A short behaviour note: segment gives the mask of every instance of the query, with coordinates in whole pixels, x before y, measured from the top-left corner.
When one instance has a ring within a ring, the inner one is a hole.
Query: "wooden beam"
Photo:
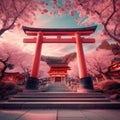
[[[43,41],[43,43],[75,43],[75,38],[44,38]]]
[[[93,38],[82,38],[82,43],[95,43],[95,39]]]
[[[44,37],[42,42],[45,43],[76,43],[76,39],[74,37],[70,38],[46,38]],[[82,43],[95,43],[95,39],[93,38],[81,38],[80,41],[81,39]],[[36,43],[36,38],[26,38],[22,41],[25,43]]]

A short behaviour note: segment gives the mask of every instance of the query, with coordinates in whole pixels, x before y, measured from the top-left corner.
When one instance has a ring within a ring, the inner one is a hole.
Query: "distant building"
[[[18,84],[22,83],[24,80],[23,75],[18,72],[7,72],[9,73],[5,73],[3,78],[2,81],[9,82],[14,82]]]
[[[118,79],[120,79],[120,62],[114,62],[109,68],[109,72],[110,70],[109,75],[112,77]]]
[[[50,78],[50,82],[61,82],[66,80],[67,74],[67,70],[70,70],[70,66],[69,68],[67,64],[51,64],[50,67],[51,67],[49,73]]]

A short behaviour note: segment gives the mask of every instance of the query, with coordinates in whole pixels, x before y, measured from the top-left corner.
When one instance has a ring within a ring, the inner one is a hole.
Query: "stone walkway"
[[[57,82],[53,84],[51,84],[49,85],[49,89],[45,92],[71,92],[65,85],[64,83]]]
[[[40,108],[42,109],[32,109],[16,110],[0,110],[0,120],[120,120],[120,108],[119,110],[109,109],[77,109],[61,109],[57,108],[53,109],[44,109]],[[48,91],[49,92],[61,92],[66,91],[64,92],[69,92],[69,91],[65,85],[63,84],[56,83],[55,86],[53,83],[50,87]],[[18,107],[18,104],[17,105]]]
[[[0,110],[0,119],[3,120],[120,120],[120,110],[67,110],[55,109],[53,110]]]

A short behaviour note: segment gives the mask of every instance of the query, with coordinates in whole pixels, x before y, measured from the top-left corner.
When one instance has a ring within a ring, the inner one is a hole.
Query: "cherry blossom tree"
[[[30,54],[26,53],[21,54],[24,56],[21,58],[21,61],[19,61],[18,70],[19,72],[23,73],[26,80],[27,80],[27,79],[30,75],[31,70],[32,60],[34,56]],[[44,61],[40,61],[39,73],[38,74],[39,78],[42,78],[49,77],[48,73],[50,69],[49,65]]]
[[[89,0],[91,1],[86,0],[82,0],[81,2],[80,0],[80,6],[84,9],[85,9],[88,14],[90,18],[90,19],[87,19],[89,20],[85,22],[87,22],[91,19],[94,21],[95,20],[97,21],[95,22],[101,23],[103,26],[105,31],[103,32],[106,34],[111,38],[120,43],[120,23],[119,25],[120,21],[119,17],[120,15],[120,1],[118,0],[96,0],[98,1],[94,0]]]
[[[43,0],[0,0],[0,35],[1,35],[6,31],[15,27],[21,27],[21,26],[23,23],[24,22],[32,24],[36,17],[36,12],[37,10],[40,14],[47,13],[47,9],[45,9],[45,6],[49,5]]]
[[[39,74],[39,78],[48,78],[49,76],[48,71],[49,73],[50,67],[45,61],[40,61],[40,67]]]
[[[56,0],[50,0],[52,1],[44,0],[0,0],[0,35],[1,35],[7,30],[11,29],[15,27],[21,27],[21,24],[22,26],[24,22],[31,24],[33,24],[33,20],[34,20],[37,18],[38,14],[44,14],[46,13],[50,15],[57,15],[57,14],[61,15],[64,13],[69,14],[74,17],[76,10],[79,15],[79,17],[75,20],[82,26],[83,24],[88,25],[90,25],[94,23],[99,23],[103,25],[104,29],[104,35],[108,37],[108,36],[114,40],[118,42],[120,42],[120,18],[119,20],[120,12],[120,0],[95,0],[60,0],[62,1]]]
[[[85,58],[86,56],[86,62],[88,74],[94,77],[97,75],[100,75],[101,74],[104,80],[107,80],[106,73],[110,70],[107,68],[111,65],[112,61],[115,57],[115,56],[111,50],[97,49],[99,50],[96,50],[87,54],[86,54]]]
[[[33,56],[34,55],[32,55],[28,53],[22,53],[22,56],[17,67],[18,68],[17,71],[22,73],[24,77],[24,81],[25,81],[29,78],[27,77],[30,77],[31,67],[32,61],[31,60]]]
[[[7,70],[7,72],[17,72],[24,73],[26,79],[28,78],[31,70],[31,67],[33,55],[32,55],[28,53],[23,52],[21,49],[13,45],[7,43],[4,43],[0,44],[0,74],[1,72],[0,77],[1,80],[4,76],[4,74]],[[40,64],[39,74],[40,73],[41,73],[40,76],[40,78],[47,77],[48,77],[49,65],[45,62],[41,61]],[[8,69],[13,69],[11,70]]]
[[[90,76],[95,77],[100,74],[102,75],[102,76],[105,80],[107,79],[106,74],[107,73],[109,69],[107,68],[111,65],[113,58],[114,60],[115,56],[112,51],[108,50],[100,49],[93,51],[86,54],[85,57],[86,61],[87,71]],[[68,75],[73,78],[75,78],[73,79],[79,78],[78,69],[77,59],[76,58],[68,64],[70,66],[71,70],[69,72],[68,70]]]
[[[77,62],[76,57],[73,61],[69,62],[68,66],[69,66],[71,70],[68,71],[68,76],[74,79],[78,79],[79,78],[78,67],[78,66]]]
[[[120,0],[87,0],[62,0],[61,2],[57,0],[53,0],[53,5],[54,13],[56,12],[58,14],[63,14],[64,12],[73,16],[75,15],[75,11],[77,11],[80,17],[76,18],[77,22],[81,25],[91,25],[93,23],[99,23],[103,25],[104,29],[104,35],[106,35],[113,39],[114,40],[120,43],[120,17],[119,19],[120,13]]]
[[[9,44],[4,43],[0,45],[0,62],[1,66],[0,64],[1,73],[0,78],[1,80],[4,76],[4,74],[7,69],[7,68],[12,69],[13,69],[14,66],[15,68],[15,62],[17,64],[18,63],[17,60],[18,62],[20,57],[18,56],[21,54],[18,54],[22,52],[20,52],[21,50],[16,47],[13,47],[13,46]]]

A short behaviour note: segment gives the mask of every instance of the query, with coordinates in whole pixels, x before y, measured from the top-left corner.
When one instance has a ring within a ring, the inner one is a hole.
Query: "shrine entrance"
[[[62,80],[62,78],[60,77],[56,77],[55,80],[55,82],[61,82]]]
[[[70,70],[70,66],[69,68],[68,65],[64,63],[60,63],[58,64],[50,64],[50,72],[49,70],[50,81],[51,83],[60,82],[65,82],[67,77],[67,71]]]
[[[41,54],[42,44],[45,43],[72,43],[76,44],[77,51],[77,57],[79,73],[80,83],[83,87],[83,88],[88,89],[93,89],[92,79],[88,76],[86,66],[83,49],[82,44],[83,43],[94,43],[95,41],[95,39],[93,38],[88,38],[88,36],[92,34],[96,29],[96,26],[89,27],[83,28],[32,28],[23,26],[23,29],[25,33],[29,36],[33,36],[33,38],[26,38],[24,39],[24,43],[36,43],[36,48],[31,71],[30,76],[27,81],[26,86],[27,89],[37,89],[38,87],[39,82],[37,76],[38,78],[38,73],[40,60]]]

